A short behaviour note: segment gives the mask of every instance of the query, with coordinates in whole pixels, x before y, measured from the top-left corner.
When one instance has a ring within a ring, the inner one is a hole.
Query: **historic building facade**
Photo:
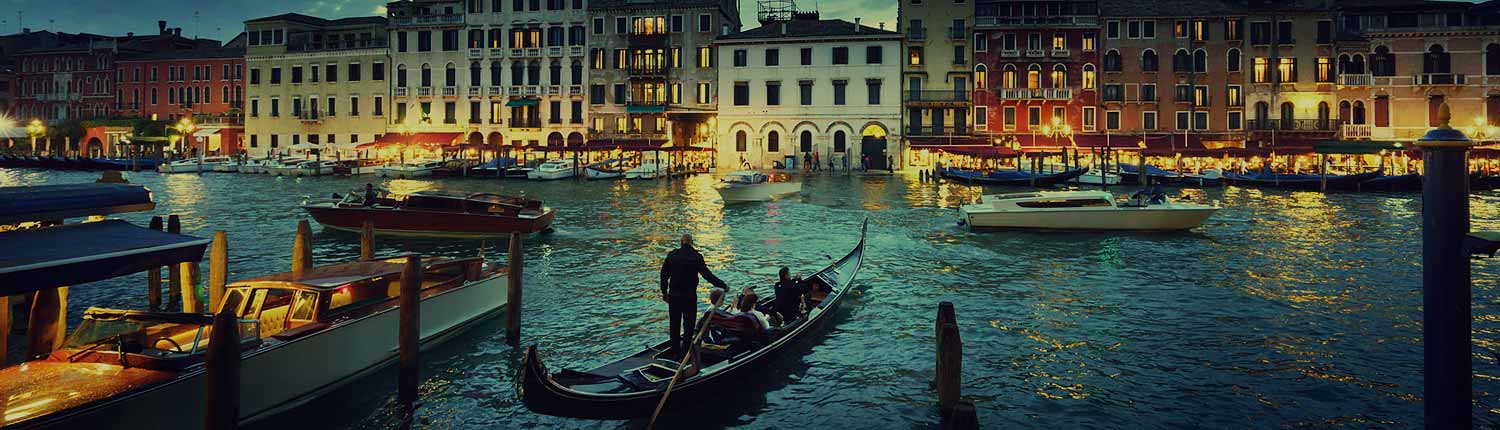
[[[901,105],[898,95],[901,61],[902,35],[842,20],[823,20],[811,13],[796,15],[785,20],[764,22],[761,27],[720,37],[713,47],[717,51],[719,105],[716,133],[721,138],[717,149],[719,169],[799,167],[814,153],[825,168],[830,161],[840,168],[860,168],[867,159],[870,169],[886,169],[900,157],[900,136]]]
[[[180,28],[167,28],[165,21],[158,21],[158,34],[138,36],[132,34],[121,37],[93,36],[56,46],[30,49],[14,53],[15,73],[12,83],[14,103],[13,111],[21,118],[34,118],[49,122],[108,117],[114,115],[115,79],[115,61],[119,56],[147,52],[162,52],[219,46],[219,41],[200,39],[196,40],[182,37]]]
[[[974,49],[975,53],[974,82],[974,127],[987,135],[1013,135],[1021,145],[1031,146],[1069,145],[1068,136],[1098,132],[1098,114],[1100,28],[1097,3],[1093,0],[1079,0],[1047,3],[1001,0],[976,3]]]
[[[318,154],[353,157],[355,145],[371,142],[385,132],[390,100],[389,67],[391,60],[387,50],[386,19],[382,17],[359,17],[330,20],[298,14],[286,14],[246,21],[246,140],[245,149],[251,156],[263,157],[269,154]]]
[[[184,116],[213,117],[238,116],[243,109],[244,97],[244,45],[232,42],[230,47],[151,52],[120,57],[116,62],[114,77],[116,84],[114,96],[114,108],[122,116],[175,120]]]
[[[1249,38],[1243,42],[1243,77],[1244,99],[1248,120],[1245,124],[1247,144],[1259,146],[1312,146],[1315,142],[1337,137],[1340,120],[1335,113],[1336,97],[1337,61],[1335,44],[1336,34],[1333,22],[1333,5],[1328,2],[1287,2],[1268,0],[1252,2],[1242,19]]]
[[[721,65],[713,44],[716,37],[740,31],[738,2],[727,0],[598,0],[589,3],[589,76],[588,97],[591,139],[602,144],[639,145],[663,145],[710,147],[724,144],[714,135],[716,110],[720,105],[718,72]]]
[[[974,88],[975,50],[985,42],[975,29],[975,4],[968,0],[898,0],[898,29],[905,37],[903,50],[900,54],[903,69],[900,85],[903,105],[902,134],[913,145],[967,140],[975,134],[974,104],[970,93]]]

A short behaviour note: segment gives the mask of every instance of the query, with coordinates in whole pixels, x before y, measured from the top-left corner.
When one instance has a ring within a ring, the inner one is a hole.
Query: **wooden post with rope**
[[[240,372],[241,364],[238,319],[231,310],[217,313],[213,319],[212,330],[205,360],[206,373],[205,378],[205,430],[232,430],[237,428],[239,417],[240,395]]]
[[[979,428],[976,410],[972,402],[961,401],[962,343],[957,324],[953,304],[945,301],[939,304],[936,325],[937,354],[936,367],[936,382],[941,423],[940,429],[966,430]]]
[[[173,264],[168,266],[168,308],[172,308],[179,304],[181,298],[180,293],[183,288],[182,282],[184,278],[184,274],[182,272],[183,264]],[[181,234],[181,228],[179,215],[168,215],[167,228],[167,233]]]
[[[312,268],[312,249],[310,225],[305,219],[298,222],[294,243],[291,272],[294,279],[301,279],[305,275],[306,271]]]
[[[162,278],[160,266],[147,270],[148,296],[149,311],[157,311],[161,310],[161,286]],[[150,221],[149,228],[156,231],[163,231],[163,219],[159,216],[153,216]]]
[[[360,238],[360,261],[369,261],[374,259],[374,224],[372,220],[365,220],[362,224]]]

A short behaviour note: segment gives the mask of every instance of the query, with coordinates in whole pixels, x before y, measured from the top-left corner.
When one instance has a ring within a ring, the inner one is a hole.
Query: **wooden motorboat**
[[[1145,177],[1148,184],[1162,184],[1175,182],[1181,178],[1180,174],[1162,169],[1150,164],[1145,164],[1144,169]],[[1134,185],[1142,185],[1141,180],[1141,168],[1139,164],[1117,163],[1121,184]]]
[[[1088,169],[1078,169],[1052,174],[1040,174],[1034,175],[1023,171],[1004,169],[985,172],[965,170],[949,167],[940,168],[939,173],[942,177],[968,183],[987,185],[1048,187],[1074,179],[1087,173]]]
[[[517,384],[518,395],[527,408],[540,414],[591,419],[626,419],[644,417],[652,414],[676,372],[678,361],[670,350],[670,340],[648,347],[625,358],[585,371],[566,369],[555,373],[549,372],[536,345],[531,345],[523,358]],[[859,243],[848,254],[807,279],[817,292],[809,299],[806,314],[792,321],[787,321],[765,333],[730,330],[737,325],[758,330],[760,325],[727,324],[736,317],[723,318],[725,329],[711,326],[701,354],[701,371],[677,381],[663,411],[667,413],[703,402],[715,394],[735,389],[734,380],[765,368],[763,362],[776,359],[787,346],[812,332],[828,321],[850,289],[863,261],[864,230],[862,226]],[[772,306],[775,297],[769,294],[756,307],[764,312]],[[710,320],[719,321],[717,312]]]
[[[726,175],[721,183],[714,188],[720,195],[725,204],[744,202],[762,202],[797,194],[801,192],[802,185],[800,181],[772,181],[769,175],[754,171],[735,171]]]
[[[1173,183],[1180,186],[1189,187],[1207,188],[1212,187],[1220,187],[1224,185],[1224,177],[1222,172],[1217,169],[1203,169],[1195,173],[1190,173],[1184,174],[1177,178]]]
[[[162,173],[208,172],[213,171],[216,166],[223,163],[229,163],[233,161],[229,156],[212,156],[211,157],[195,158],[189,158],[159,165],[158,170]]]
[[[346,194],[339,202],[301,205],[318,222],[328,228],[349,231],[359,231],[365,221],[372,221],[376,232],[381,234],[446,237],[496,237],[505,236],[512,232],[529,233],[550,230],[555,212],[538,200],[486,193],[464,194],[424,191],[403,195],[381,195],[373,205],[365,204],[362,190]]]
[[[534,180],[553,180],[567,178],[575,176],[577,164],[570,159],[556,159],[549,160],[536,167],[528,173],[528,178]]]
[[[984,195],[979,203],[961,206],[960,211],[961,223],[973,229],[1042,229],[1065,230],[1184,230],[1199,226],[1220,208],[1212,206],[1168,201],[1164,195],[1144,195],[1140,193],[1128,203],[1118,205],[1111,193],[1100,191],[1059,191]]]
[[[284,273],[230,283],[220,307],[240,317],[241,361],[240,422],[247,423],[286,411],[393,363],[398,352],[399,286],[406,257],[356,262],[311,268],[301,279]],[[0,370],[0,390],[12,400],[1,405],[0,427],[36,429],[195,429],[204,424],[204,360],[212,326],[210,314],[142,312],[93,308],[85,312],[83,321],[61,348],[44,359]],[[507,282],[504,274],[475,257],[466,259],[423,261],[420,336],[423,349],[435,346],[485,318],[498,314],[506,301]]]

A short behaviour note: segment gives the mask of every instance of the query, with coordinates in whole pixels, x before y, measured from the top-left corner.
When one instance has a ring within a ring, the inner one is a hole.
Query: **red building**
[[[87,40],[50,47],[25,50],[14,54],[15,76],[12,80],[15,115],[22,120],[36,118],[51,122],[79,119],[113,117],[115,102],[114,82],[116,73],[115,60],[123,55],[219,46],[217,41],[202,39],[197,40],[180,37],[181,28],[168,29],[164,21],[158,21],[159,29],[157,35],[139,36],[132,34],[123,37],[91,36]]]
[[[1022,146],[1069,146],[1070,142],[1058,129],[1066,129],[1080,142],[1098,128],[1097,99],[1100,37],[1097,2],[1093,0],[1029,1],[1005,0],[981,0],[975,4],[975,60],[975,116],[985,120],[976,123],[976,130],[996,136],[1014,136]]]
[[[193,116],[197,122],[209,118],[238,123],[244,100],[244,46],[232,47],[152,52],[121,57],[116,62],[114,99],[119,114],[124,116],[173,120],[186,116]]]

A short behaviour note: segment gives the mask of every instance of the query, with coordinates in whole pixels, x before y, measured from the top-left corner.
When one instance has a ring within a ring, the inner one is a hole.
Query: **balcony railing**
[[[301,122],[308,123],[319,123],[322,121],[321,117],[318,112],[314,111],[310,111],[308,112],[304,112],[296,116]]]
[[[1025,50],[1025,57],[1035,57],[1039,58],[1045,56],[1045,50],[1039,48],[1035,49],[1029,48]]]
[[[1371,75],[1367,74],[1340,74],[1337,83],[1342,86],[1369,86],[1371,83]]]
[[[409,88],[405,87],[396,87],[393,94],[397,97],[405,97],[409,95]]]
[[[904,101],[911,102],[965,102],[970,101],[970,96],[968,92],[964,90],[915,90],[904,92]]]
[[[467,50],[467,58],[471,60],[480,59],[483,57],[484,49],[480,48],[472,48]]]
[[[569,56],[579,57],[584,55],[584,46],[570,46],[568,48]]]
[[[1069,49],[1064,48],[1058,49],[1060,48],[1053,48],[1051,51],[1051,57],[1069,57],[1070,53]]]
[[[1026,27],[1037,26],[1052,27],[1071,26],[1094,27],[1099,25],[1098,16],[1046,16],[1012,17],[981,16],[983,17],[975,17],[975,28],[1002,27]]]
[[[1372,126],[1369,124],[1344,124],[1341,128],[1341,139],[1368,139],[1372,137]]]
[[[632,67],[628,69],[628,74],[631,76],[658,76],[665,75],[668,69],[664,68]]]
[[[541,119],[529,120],[518,120],[512,119],[510,127],[515,128],[541,128]]]
[[[1340,121],[1332,119],[1252,119],[1247,122],[1247,128],[1251,130],[1260,131],[1334,131],[1339,129]]]
[[[442,97],[457,97],[457,87],[449,86],[442,88]]]
[[[391,17],[389,21],[391,26],[435,25],[436,24],[464,24],[464,14],[437,14],[435,15],[427,15],[396,17]]]
[[[489,48],[489,57],[500,57],[505,55],[506,48]]]
[[[482,88],[476,86],[467,87],[467,95],[470,97],[476,97],[481,96]]]
[[[948,37],[953,40],[963,40],[967,39],[967,27],[959,26],[950,26],[948,29]]]
[[[530,57],[542,57],[542,48],[525,48],[525,56]]]
[[[584,93],[584,89],[583,85],[570,85],[569,88],[569,95],[581,95]]]
[[[1001,57],[1020,57],[1020,50],[1016,49],[1001,49],[1000,52]]]
[[[919,40],[926,40],[926,27],[910,27],[907,32],[907,38],[914,41]]]
[[[423,97],[429,97],[433,95],[433,87],[418,87],[418,96]]]
[[[503,87],[497,86],[491,86],[487,88],[487,94],[490,96],[498,96],[503,95]]]
[[[1424,74],[1418,75],[1414,78],[1417,85],[1466,85],[1466,75],[1462,74],[1450,74]]]
[[[969,128],[965,126],[945,126],[918,124],[919,125],[908,124],[904,132],[909,136],[960,136],[968,134]]]
[[[558,85],[550,85],[546,87],[546,95],[561,95],[562,91],[562,87]]]
[[[526,50],[521,48],[511,48],[508,56],[515,57],[521,57],[525,56]]]
[[[547,47],[547,56],[552,57],[561,57],[563,54],[563,47],[559,46]]]
[[[1002,88],[997,91],[997,95],[999,99],[1007,100],[1026,99],[1063,100],[1070,100],[1072,96],[1071,88]]]

